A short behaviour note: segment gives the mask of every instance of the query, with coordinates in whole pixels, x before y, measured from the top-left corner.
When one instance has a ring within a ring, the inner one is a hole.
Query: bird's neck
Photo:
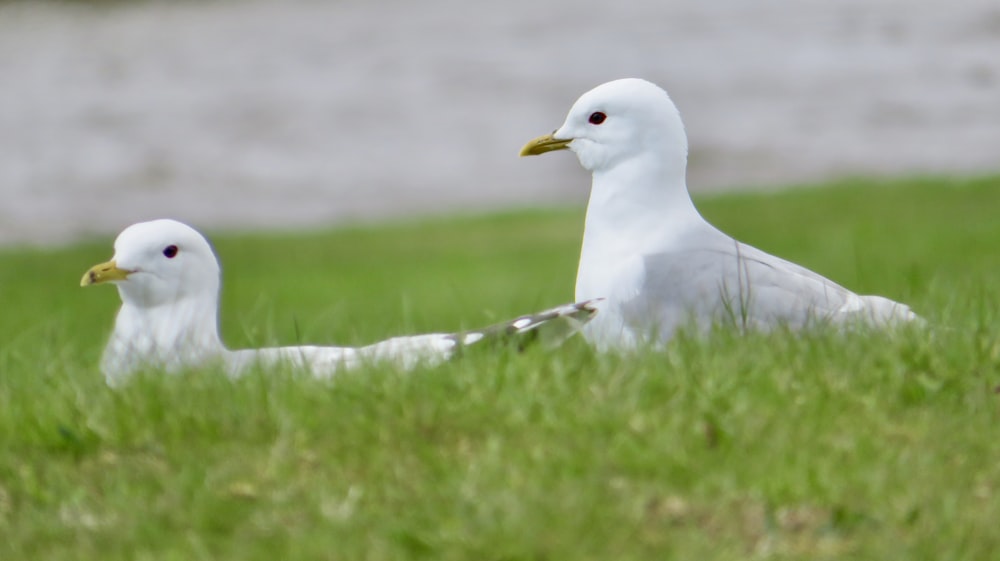
[[[669,247],[675,238],[704,221],[694,206],[686,187],[686,159],[682,157],[665,158],[649,153],[622,162],[612,168],[594,172],[577,281],[577,300],[604,297],[620,266],[636,266],[634,261],[642,255]]]
[[[174,370],[192,367],[222,358],[227,352],[218,334],[218,303],[216,298],[203,297],[199,298],[187,298],[173,302],[169,305],[145,306],[124,302],[117,315],[114,330],[104,353],[102,367],[108,377],[122,376],[143,368],[159,368]]]

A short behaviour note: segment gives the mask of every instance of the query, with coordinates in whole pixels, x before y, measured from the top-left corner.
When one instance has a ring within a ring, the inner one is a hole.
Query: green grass
[[[594,354],[578,338],[555,352],[478,352],[438,368],[403,374],[381,366],[320,382],[289,372],[257,373],[233,382],[213,372],[143,376],[119,390],[108,390],[95,366],[118,301],[113,289],[77,287],[82,271],[110,256],[111,239],[53,250],[5,249],[0,258],[0,559],[473,559],[477,560],[696,559],[991,559],[1000,551],[1000,363],[1000,177],[975,180],[856,181],[785,193],[731,195],[698,201],[706,216],[725,230],[766,250],[816,269],[851,288],[904,300],[941,328],[894,333],[715,335],[705,341],[682,337],[663,350],[623,356]],[[571,299],[583,212],[576,210],[524,212],[298,234],[212,234],[224,265],[223,338],[233,347],[304,342],[358,344],[406,332],[468,328]]]

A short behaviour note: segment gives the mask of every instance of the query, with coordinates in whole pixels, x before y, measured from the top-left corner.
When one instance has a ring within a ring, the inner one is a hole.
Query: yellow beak
[[[523,157],[533,155],[539,155],[551,151],[567,149],[572,141],[572,139],[557,139],[551,134],[547,134],[536,138],[528,142],[521,150],[519,155]]]
[[[96,265],[89,269],[83,276],[80,283],[81,287],[112,281],[118,281],[125,280],[132,271],[118,268],[114,260]]]

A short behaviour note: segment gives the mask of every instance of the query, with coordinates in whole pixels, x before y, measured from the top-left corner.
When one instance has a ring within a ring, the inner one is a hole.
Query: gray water
[[[770,187],[847,176],[1000,171],[1000,5],[994,0],[863,0],[603,2],[579,0],[478,2],[393,0],[173,2],[164,0],[106,7],[26,1],[0,6],[0,243],[57,243],[92,234],[111,234],[138,220],[169,215],[208,229],[292,228],[392,216],[585,202],[590,181],[569,153],[519,160],[517,151],[526,140],[556,128],[577,96],[598,83],[624,76],[643,76],[667,88],[680,108],[691,139],[690,185],[694,191]]]

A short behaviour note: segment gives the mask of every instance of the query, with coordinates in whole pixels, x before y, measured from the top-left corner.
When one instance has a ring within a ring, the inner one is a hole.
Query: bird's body
[[[182,305],[175,308],[144,308],[123,304],[116,318],[114,329],[102,355],[101,368],[110,384],[115,385],[136,371],[146,369],[173,371],[210,366],[219,367],[231,375],[239,375],[255,368],[286,367],[309,372],[318,377],[329,376],[340,370],[351,369],[367,363],[392,362],[404,369],[411,369],[421,362],[432,364],[448,359],[463,340],[456,334],[426,334],[398,337],[361,347],[340,347],[307,345],[231,350],[222,343],[217,330],[216,308]]]
[[[449,359],[460,347],[486,340],[510,337],[541,336],[556,343],[573,334],[595,314],[593,303],[569,304],[476,331],[402,336],[360,347],[294,346],[257,349],[230,350],[223,344],[218,331],[220,269],[217,258],[207,240],[193,228],[172,220],[156,220],[132,225],[117,236],[114,260],[93,267],[82,277],[82,286],[110,281],[116,284],[122,301],[111,336],[102,355],[101,368],[109,384],[116,385],[138,370],[155,369],[171,371],[215,365],[231,375],[239,375],[252,368],[283,366],[306,370],[314,375],[323,377],[367,363],[388,361],[408,370],[420,363],[433,364]]]
[[[691,326],[701,331],[720,323],[761,330],[781,326],[797,329],[818,323],[840,324],[858,321],[880,324],[917,318],[906,306],[878,296],[859,296],[819,274],[732,239],[706,221],[695,208],[686,186],[687,141],[680,115],[665,91],[644,80],[626,79],[603,84],[580,97],[559,129],[527,144],[521,155],[537,154],[570,148],[593,177],[576,285],[576,299],[604,298],[598,317],[584,328],[586,338],[601,348],[632,347],[639,343],[668,341],[680,327]]]

